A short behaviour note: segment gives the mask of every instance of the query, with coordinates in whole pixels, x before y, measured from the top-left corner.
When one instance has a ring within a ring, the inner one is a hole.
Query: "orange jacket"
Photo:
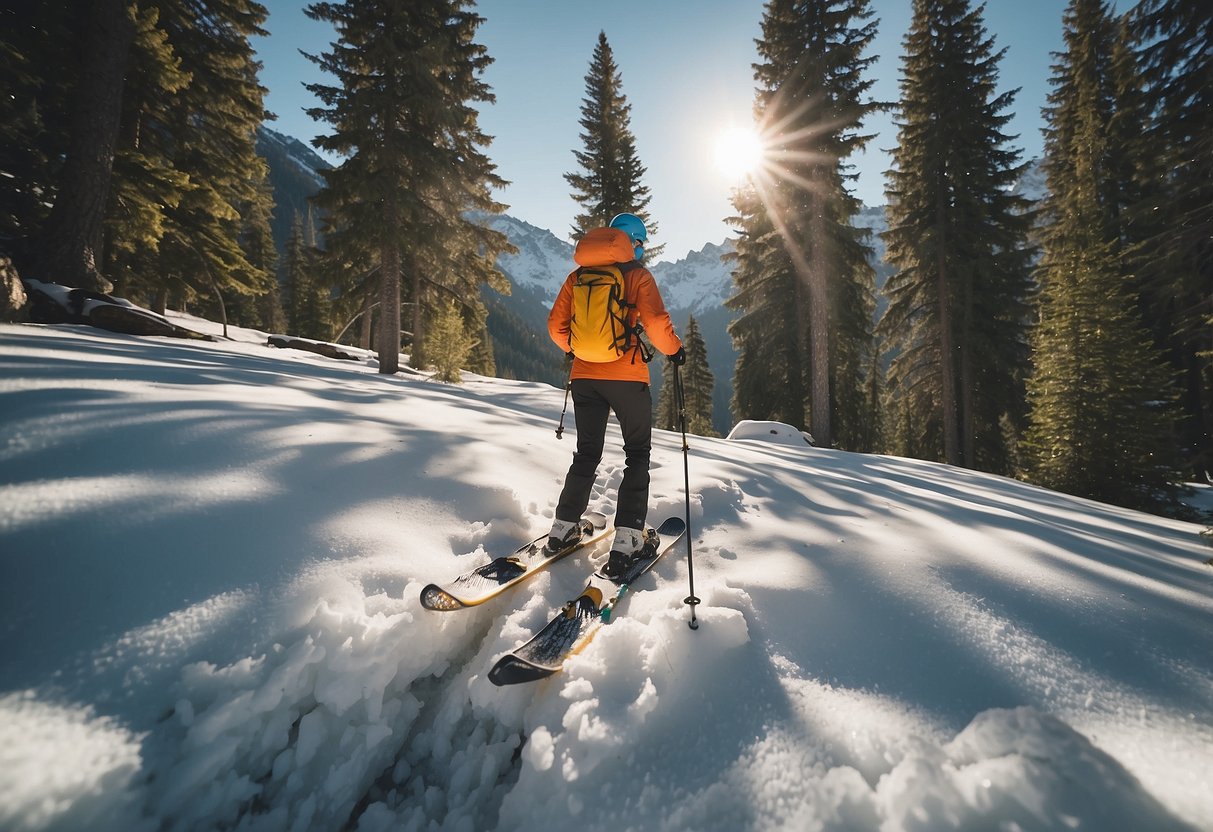
[[[659,352],[669,355],[676,353],[682,346],[652,275],[648,270],[636,263],[620,263],[619,267],[625,276],[625,295],[628,303],[634,306],[629,312],[629,325],[638,319],[648,339]],[[571,378],[585,378],[650,382],[649,365],[644,362],[637,346],[616,361],[607,363],[589,362],[574,358]],[[574,270],[566,279],[554,303],[548,319],[548,330],[553,341],[565,353],[570,352],[570,322],[572,315],[572,288],[577,276]]]

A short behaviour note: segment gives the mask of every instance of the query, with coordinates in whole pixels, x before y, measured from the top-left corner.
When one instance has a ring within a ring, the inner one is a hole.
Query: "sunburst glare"
[[[752,127],[730,127],[721,133],[717,139],[715,149],[715,162],[718,169],[725,175],[733,179],[741,179],[757,171],[763,163],[766,149],[761,137]]]

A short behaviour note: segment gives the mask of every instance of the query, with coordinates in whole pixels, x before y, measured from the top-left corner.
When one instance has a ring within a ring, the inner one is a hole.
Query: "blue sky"
[[[482,110],[481,125],[495,139],[487,152],[510,185],[496,196],[513,216],[567,237],[577,208],[562,175],[576,169],[572,151],[581,147],[579,121],[586,74],[599,31],[607,32],[632,110],[631,126],[652,196],[650,210],[660,229],[655,243],[666,243],[665,259],[677,259],[709,242],[720,242],[731,233],[723,219],[733,212],[728,196],[735,183],[718,170],[713,160],[714,140],[729,125],[749,124],[755,86],[752,72],[764,3],[760,0],[613,0],[480,0],[476,10],[486,19],[477,36],[495,60],[485,75],[498,100]],[[1015,144],[1031,158],[1041,152],[1041,109],[1046,102],[1052,52],[1060,50],[1063,0],[988,0],[986,29],[1007,53],[1000,66],[1000,91],[1020,87],[1009,132],[1020,135]],[[326,79],[297,51],[322,52],[334,38],[331,26],[307,19],[298,0],[263,0],[271,13],[266,25],[271,37],[256,40],[269,109],[279,117],[273,128],[307,142],[326,129],[307,118],[303,109],[316,103],[301,84]],[[870,53],[881,58],[872,68],[874,98],[897,100],[901,46],[910,18],[910,0],[874,0],[879,33]],[[897,140],[890,115],[875,117],[865,128],[877,135],[864,155],[854,159],[859,175],[855,193],[867,204],[882,204],[887,151]]]

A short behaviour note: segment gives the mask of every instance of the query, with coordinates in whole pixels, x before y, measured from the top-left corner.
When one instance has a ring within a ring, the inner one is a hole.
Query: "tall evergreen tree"
[[[166,289],[178,290],[183,302],[200,295],[222,304],[222,295],[262,293],[273,286],[272,267],[244,246],[257,244],[251,226],[270,210],[269,193],[262,188],[266,168],[254,152],[254,131],[265,116],[250,39],[267,16],[263,5],[243,0],[155,0],[137,3],[90,2],[86,16],[63,15],[56,4],[37,4],[19,17],[27,44],[18,49],[0,48],[1,61],[15,69],[22,104],[8,103],[0,118],[23,135],[18,190],[11,202],[22,216],[10,226],[31,243],[22,264],[48,279],[97,288],[117,283],[122,293],[163,309]],[[41,193],[38,204],[20,204],[24,194]],[[75,108],[55,104],[61,100],[77,101]],[[40,204],[53,203],[48,216]]]
[[[124,78],[136,29],[134,9],[124,0],[92,0],[88,7],[81,52],[70,63],[76,73],[64,158],[53,193],[53,207],[26,250],[21,265],[27,275],[70,286],[106,291],[113,287],[101,272],[103,226],[121,120]]]
[[[1177,474],[1173,466],[1173,419],[1168,374],[1141,321],[1139,310],[1122,265],[1124,243],[1117,220],[1115,153],[1106,127],[1114,117],[1112,71],[1115,31],[1108,5],[1101,0],[1072,0],[1063,18],[1066,51],[1057,56],[1046,118],[1046,167],[1048,183],[1038,326],[1032,337],[1033,373],[1028,382],[1029,426],[1023,445],[1028,479],[1051,488],[1128,506],[1149,507],[1164,501]]]
[[[409,3],[352,2],[315,2],[305,9],[311,18],[333,22],[339,35],[328,53],[310,58],[336,79],[336,85],[308,84],[324,105],[308,113],[333,127],[333,133],[313,140],[317,146],[346,158],[341,166],[325,173],[326,185],[316,201],[326,212],[325,246],[333,260],[355,265],[351,273],[378,272],[380,292],[379,360],[381,374],[399,370],[401,276],[411,277],[413,361],[424,362],[426,318],[434,314],[436,299],[452,291],[464,304],[480,305],[478,293],[467,289],[485,282],[506,293],[509,284],[495,267],[496,255],[510,246],[504,236],[474,222],[469,211],[499,213],[503,208],[491,198],[490,189],[505,185],[481,149],[491,141],[479,128],[475,103],[495,100],[480,76],[492,59],[473,37],[483,19],[467,9],[467,0],[421,0]]]
[[[675,374],[676,368],[670,361],[662,362],[662,376],[661,385],[655,409],[654,427],[665,430],[675,431],[680,430],[680,422],[675,393]]]
[[[285,322],[285,317],[281,302],[279,282],[276,277],[277,255],[271,229],[274,200],[267,177],[259,183],[257,198],[245,201],[240,210],[242,223],[240,245],[248,261],[253,268],[274,278],[268,282],[268,288],[261,296],[249,301],[245,305],[248,309],[247,320],[254,326],[270,332],[280,332]]]
[[[1004,131],[1014,92],[996,92],[1001,51],[996,52],[982,22],[982,6],[974,9],[968,0],[914,0],[911,27],[905,38],[898,141],[888,179],[888,260],[897,270],[884,287],[890,303],[878,327],[886,347],[893,351],[889,388],[895,423],[909,431],[895,434],[893,451],[1007,474],[1011,470],[1000,423],[1004,416],[1022,424],[1031,251],[1026,239],[1032,217],[1028,202],[1012,194],[1012,185],[1025,169]]]
[[[776,418],[804,428],[807,420],[818,442],[861,450],[867,422],[878,415],[867,411],[864,375],[871,366],[874,271],[868,261],[867,233],[851,223],[861,204],[846,189],[854,175],[845,161],[871,138],[858,132],[863,117],[881,105],[865,99],[872,82],[863,76],[873,59],[862,57],[875,34],[869,0],[770,0],[766,6],[758,49],[763,62],[754,67],[759,86],[754,107],[774,165],[772,175],[760,174],[754,188],[739,191],[734,200],[741,237],[734,275],[737,291],[728,304],[742,313],[729,329],[739,350],[735,387],[735,416],[749,418]]]
[[[274,271],[251,263],[242,245],[245,226],[241,210],[255,204],[268,213],[267,165],[256,153],[256,130],[266,116],[263,101],[265,91],[257,79],[259,68],[250,38],[265,34],[261,26],[268,14],[262,4],[240,0],[209,0],[204,4],[179,0],[160,0],[161,22],[192,76],[189,85],[178,95],[164,121],[177,143],[172,154],[174,167],[190,177],[190,186],[170,216],[172,221],[160,243],[160,273],[177,277],[193,294],[222,303],[222,298],[234,294],[252,297],[270,291],[274,280]]]
[[[658,225],[649,215],[650,190],[642,181],[647,169],[640,162],[630,124],[630,106],[623,91],[622,77],[605,33],[600,32],[585,81],[585,97],[582,101],[580,122],[583,149],[573,151],[581,171],[565,174],[565,179],[573,189],[572,195],[583,211],[573,220],[572,237],[577,240],[589,229],[606,225],[615,215],[624,212],[634,213],[644,220],[650,241],[657,239]],[[646,252],[651,259],[661,254],[662,246],[646,245]]]
[[[434,350],[435,379],[451,383],[459,383],[462,379],[461,370],[466,364],[471,351],[471,343],[466,336],[466,331],[460,307],[451,299],[439,303],[439,311],[435,318],[434,325],[435,342],[439,345]]]
[[[703,436],[718,436],[712,425],[712,414],[714,378],[708,363],[707,348],[697,321],[693,315],[689,318],[685,339],[686,363],[681,369],[685,398],[684,404],[687,421],[687,428],[690,433]]]
[[[0,170],[4,171],[5,183],[0,190],[0,239],[5,254],[17,254],[12,248],[13,242],[32,238],[47,218],[47,195],[52,194],[67,152],[70,103],[79,77],[78,64],[87,22],[86,15],[63,14],[61,8],[50,3],[10,2],[0,6],[0,78],[4,78],[5,94],[0,96]]]
[[[175,167],[174,152],[186,141],[170,131],[171,112],[183,90],[190,84],[193,76],[162,23],[159,8],[149,5],[140,9],[123,98],[122,126],[114,166],[114,180],[106,216],[106,271],[113,276],[116,291],[127,297],[141,298],[163,313],[170,287],[159,264],[159,246],[173,220],[171,216],[191,186],[190,174]]]
[[[124,295],[148,299],[154,308],[162,309],[170,293],[182,304],[200,301],[203,308],[245,310],[243,324],[256,319],[254,298],[274,290],[274,267],[263,254],[246,248],[265,236],[268,228],[251,235],[253,223],[267,223],[272,204],[266,163],[256,154],[256,130],[266,116],[251,38],[264,33],[265,7],[253,2],[153,0],[141,4],[124,97],[123,124],[115,167],[117,180],[107,222],[111,256],[109,263]]]
[[[296,214],[283,259],[283,279],[288,299],[288,327],[291,335],[319,340],[328,340],[333,336],[328,290],[317,277],[315,250],[307,242],[308,233],[305,229],[303,218]]]
[[[688,322],[683,340],[686,357],[686,363],[677,371],[681,377],[685,399],[683,403],[689,433],[704,436],[717,436],[712,421],[714,377],[708,364],[706,344],[697,321],[692,314]],[[676,431],[681,429],[675,390],[675,365],[666,361],[663,368],[663,378],[657,406],[656,426],[662,429]]]
[[[1180,0],[1143,0],[1129,15],[1138,49],[1142,93],[1146,115],[1137,154],[1139,198],[1129,212],[1130,258],[1154,338],[1178,376],[1183,417],[1180,427],[1189,475],[1198,477],[1213,469],[1213,12],[1208,5]]]

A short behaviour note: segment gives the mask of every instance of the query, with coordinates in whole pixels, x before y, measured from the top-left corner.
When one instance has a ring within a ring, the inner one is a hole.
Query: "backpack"
[[[641,344],[638,339],[640,328],[634,321],[634,304],[628,303],[626,277],[619,264],[628,264],[634,259],[631,241],[624,232],[613,228],[597,228],[590,231],[578,241],[574,254],[575,261],[579,264],[572,286],[572,315],[570,323],[570,346],[576,357],[592,363],[613,363]]]

